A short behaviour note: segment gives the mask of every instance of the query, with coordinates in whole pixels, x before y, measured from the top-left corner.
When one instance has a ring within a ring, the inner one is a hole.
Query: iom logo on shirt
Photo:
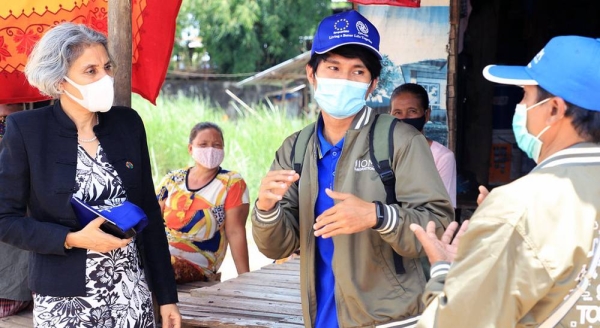
[[[355,161],[354,170],[355,171],[357,172],[362,171],[373,171],[375,170],[371,160],[366,159],[362,160],[359,159]]]

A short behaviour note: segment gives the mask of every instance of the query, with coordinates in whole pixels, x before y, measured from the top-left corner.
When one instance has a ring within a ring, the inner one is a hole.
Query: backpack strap
[[[397,120],[392,116],[379,114],[375,116],[374,121],[370,128],[369,135],[369,153],[371,161],[383,184],[386,192],[386,204],[392,204],[397,203],[395,192],[395,185],[396,181],[394,173],[391,167],[391,160],[394,154],[393,133]]]
[[[395,189],[396,181],[395,175],[391,165],[391,160],[394,155],[393,133],[397,120],[394,116],[383,114],[379,114],[375,116],[374,121],[369,130],[369,153],[371,161],[383,184],[386,192],[386,204],[397,204]],[[395,270],[397,274],[402,274],[406,273],[403,263],[402,257],[394,251],[393,253]]]
[[[290,161],[293,165],[294,170],[300,175],[302,171],[302,167],[308,143],[312,135],[315,131],[315,124],[310,124],[302,129],[299,133],[294,142],[290,156]]]

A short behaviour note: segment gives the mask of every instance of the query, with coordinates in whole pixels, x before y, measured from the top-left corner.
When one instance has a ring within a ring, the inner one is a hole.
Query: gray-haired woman
[[[29,285],[34,294],[34,323],[36,327],[154,327],[154,316],[150,289],[155,293],[164,327],[180,327],[181,318],[177,306],[177,292],[160,210],[154,194],[144,125],[136,112],[130,108],[113,106],[113,63],[108,54],[105,36],[82,25],[63,23],[52,28],[43,36],[31,53],[25,72],[29,82],[43,93],[56,99],[54,105],[31,111],[16,113],[8,117],[6,131],[0,150],[0,179],[3,183],[0,189],[0,241],[31,251]],[[122,239],[104,232],[101,227],[105,220],[99,217],[86,224],[80,221],[71,207],[71,198],[76,198],[99,210],[106,209],[128,201],[140,207],[147,216],[148,226],[134,237]]]

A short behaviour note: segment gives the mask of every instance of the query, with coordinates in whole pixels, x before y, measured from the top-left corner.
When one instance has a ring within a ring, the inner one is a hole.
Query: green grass
[[[237,171],[244,177],[249,189],[251,205],[256,198],[259,185],[261,180],[267,172],[274,158],[274,154],[286,137],[292,133],[301,129],[310,122],[306,118],[288,118],[284,112],[276,108],[272,109],[254,107],[256,113],[252,114],[246,111],[243,115],[235,120],[230,119],[222,109],[212,108],[209,101],[197,100],[181,97],[173,101],[158,97],[156,107],[134,93],[132,100],[132,107],[137,110],[144,122],[146,130],[155,186],[168,171],[192,165],[193,161],[187,151],[188,139],[191,128],[198,122],[207,121],[215,123],[221,127],[224,133],[225,143],[225,157],[222,167],[229,170]]]

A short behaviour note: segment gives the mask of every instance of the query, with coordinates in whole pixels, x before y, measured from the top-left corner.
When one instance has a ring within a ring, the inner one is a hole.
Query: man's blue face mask
[[[546,126],[537,136],[530,134],[526,127],[527,123],[527,111],[528,111],[550,100],[549,98],[528,107],[524,104],[517,104],[513,118],[513,131],[519,148],[527,154],[532,159],[538,164],[538,160],[543,142],[538,138],[550,128],[550,126]]]
[[[314,96],[317,103],[321,109],[334,118],[339,119],[350,117],[358,113],[366,104],[366,94],[369,88],[370,83],[357,82],[344,79],[320,78],[315,75],[317,83]]]

